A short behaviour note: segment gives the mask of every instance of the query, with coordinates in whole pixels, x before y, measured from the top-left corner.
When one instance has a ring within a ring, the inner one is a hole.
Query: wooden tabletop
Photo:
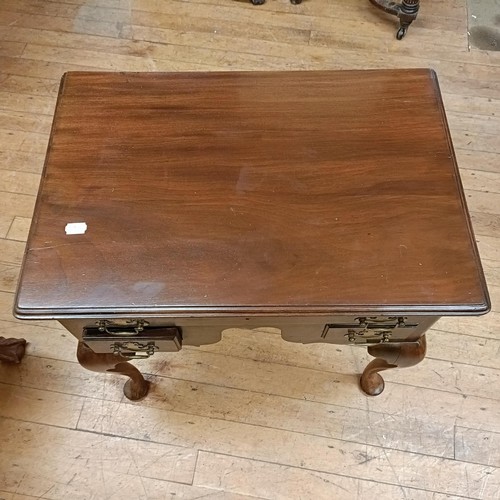
[[[367,311],[442,314],[479,314],[488,311],[489,301],[467,211],[435,74],[427,69],[409,70],[240,73],[68,73],[63,77],[44,171],[20,281],[15,312],[25,318],[74,317],[117,314],[144,315],[309,315]]]

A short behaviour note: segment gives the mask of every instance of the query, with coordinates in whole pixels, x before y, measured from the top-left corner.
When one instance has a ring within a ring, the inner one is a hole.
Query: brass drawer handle
[[[349,344],[360,345],[390,343],[407,343],[413,341],[403,338],[419,327],[418,323],[408,323],[407,318],[403,317],[378,318],[374,317],[360,317],[353,320],[358,322],[346,323],[326,324],[321,338],[325,338],[331,330],[344,337]]]
[[[106,333],[110,335],[125,336],[134,336],[142,333],[145,327],[149,325],[148,321],[142,320],[127,320],[122,324],[116,324],[115,322],[107,320],[100,320],[96,322],[99,332]]]
[[[116,331],[107,327],[100,328],[92,327],[83,329],[82,341],[96,353],[107,353],[111,352],[116,355],[120,355],[129,358],[146,358],[152,355],[156,352],[175,352],[180,350],[182,346],[182,333],[180,328],[175,326],[151,326],[138,331],[136,327],[133,327],[129,330],[120,330]]]

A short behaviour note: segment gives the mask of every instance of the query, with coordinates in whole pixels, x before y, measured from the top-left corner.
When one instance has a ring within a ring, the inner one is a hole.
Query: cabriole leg
[[[398,368],[414,366],[424,359],[426,351],[426,340],[424,335],[419,340],[414,343],[386,344],[378,344],[368,348],[368,353],[376,358],[368,364],[360,378],[360,384],[361,388],[367,395],[376,396],[383,392],[385,384],[383,379],[379,372],[392,368]]]
[[[85,368],[92,371],[99,372],[117,373],[123,375],[128,376],[129,380],[125,383],[123,391],[126,397],[131,400],[139,400],[147,395],[149,388],[149,382],[145,380],[143,376],[137,368],[129,363],[127,359],[123,356],[110,353],[96,353],[83,342],[79,342],[77,350],[77,358],[80,364]]]

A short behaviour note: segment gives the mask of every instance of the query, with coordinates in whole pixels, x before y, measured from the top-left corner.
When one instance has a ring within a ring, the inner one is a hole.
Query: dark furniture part
[[[411,23],[415,20],[418,14],[420,4],[420,0],[403,0],[399,3],[389,0],[370,0],[371,3],[377,7],[388,13],[398,17],[400,21],[400,26],[396,34],[397,39],[400,40],[405,36]]]
[[[137,400],[147,393],[148,383],[128,361],[178,350],[184,345],[202,345],[219,341],[224,328],[278,327],[286,341],[305,343],[317,342],[363,346],[375,357],[361,377],[361,389],[372,396],[383,391],[382,370],[416,364],[425,356],[425,332],[442,315],[481,315],[489,310],[489,299],[467,211],[436,76],[430,69],[407,70],[192,73],[67,73],[62,80],[44,169],[16,297],[15,316],[24,319],[57,319],[79,340],[78,359],[85,368],[129,376],[124,395]]]
[[[9,338],[0,337],[0,362],[13,363],[20,363],[24,356],[27,342],[25,339]]]
[[[400,26],[396,34],[396,38],[400,40],[405,36],[411,23],[416,19],[419,10],[420,0],[403,0],[399,3],[391,0],[368,0],[374,5],[385,12],[398,17],[400,21]],[[263,5],[266,0],[250,0],[253,5]],[[302,3],[302,0],[289,0],[292,4],[297,5]]]
[[[266,1],[267,0],[250,0],[253,5],[263,5]],[[291,3],[295,5],[298,5],[302,3],[302,0],[290,0],[290,4]]]

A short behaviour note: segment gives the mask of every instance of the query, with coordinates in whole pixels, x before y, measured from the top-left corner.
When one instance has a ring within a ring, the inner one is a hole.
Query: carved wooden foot
[[[109,353],[96,353],[83,342],[79,342],[77,350],[77,358],[80,364],[86,369],[97,372],[101,372],[118,373],[129,377],[130,379],[125,383],[123,391],[126,397],[131,400],[139,400],[147,395],[149,388],[149,382],[145,380],[139,370],[128,362],[127,358]]]
[[[376,396],[383,392],[385,384],[383,378],[378,372],[392,368],[414,366],[424,359],[426,351],[426,340],[424,335],[419,340],[414,343],[388,344],[378,344],[368,348],[368,353],[376,358],[368,364],[360,378],[360,384],[362,391],[369,395]]]
[[[21,339],[9,338],[0,337],[0,361],[10,363],[20,363],[20,362],[24,355],[27,342],[25,339]]]

